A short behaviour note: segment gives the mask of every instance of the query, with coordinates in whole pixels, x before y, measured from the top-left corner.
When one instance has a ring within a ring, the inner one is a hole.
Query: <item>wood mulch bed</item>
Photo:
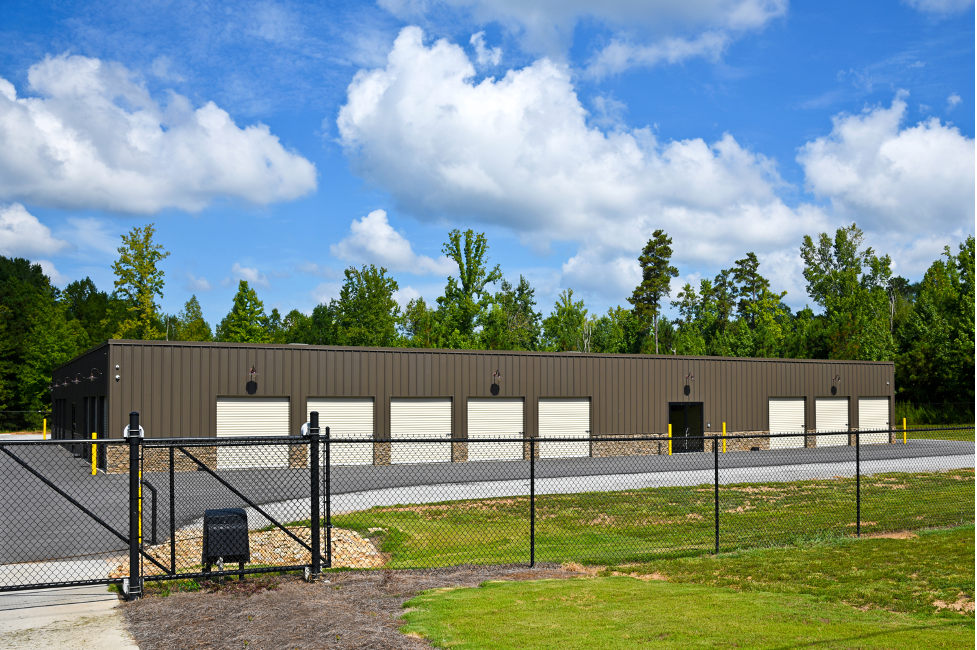
[[[309,585],[295,575],[273,576],[250,576],[244,581],[230,580],[222,587],[213,583],[196,592],[175,592],[167,596],[160,595],[160,587],[147,583],[147,596],[140,600],[122,605],[120,609],[141,650],[253,648],[310,650],[324,648],[420,649],[431,647],[426,640],[401,634],[403,603],[425,590],[449,587],[475,587],[487,580],[567,579],[585,575],[574,567],[548,564],[532,569],[521,566],[463,566],[446,569],[349,571],[325,574],[321,582]]]

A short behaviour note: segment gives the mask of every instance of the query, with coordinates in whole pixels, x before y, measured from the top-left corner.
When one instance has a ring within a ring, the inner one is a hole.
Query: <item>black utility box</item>
[[[247,515],[245,510],[241,508],[226,508],[205,510],[203,529],[202,562],[207,572],[221,557],[226,564],[236,562],[242,565],[250,561],[250,554]]]

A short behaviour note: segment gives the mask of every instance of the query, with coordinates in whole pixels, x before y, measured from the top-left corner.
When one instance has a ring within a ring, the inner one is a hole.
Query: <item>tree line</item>
[[[504,277],[499,265],[490,265],[486,236],[472,231],[451,230],[441,251],[458,267],[434,302],[414,298],[402,310],[394,297],[400,286],[386,269],[372,264],[346,268],[339,297],[317,306],[307,315],[295,309],[282,316],[277,308],[268,313],[254,288],[241,279],[229,312],[214,328],[205,320],[195,294],[176,315],[161,313],[157,300],[163,297],[164,275],[158,264],[170,254],[154,241],[153,223],[122,236],[112,292],[100,291],[89,277],[72,283],[60,291],[37,265],[23,258],[0,258],[0,428],[36,426],[49,406],[52,369],[109,338],[361,346],[828,359],[887,360],[895,361],[897,399],[910,402],[974,402],[974,236],[960,243],[956,252],[947,247],[918,283],[891,275],[891,259],[863,246],[863,232],[854,225],[815,237],[805,236],[800,248],[807,293],[820,312],[808,307],[795,312],[783,302],[787,292],[774,292],[752,251],[697,287],[687,282],[671,301],[671,280],[680,274],[672,264],[672,239],[657,229],[637,259],[643,273],[626,306],[615,306],[603,314],[591,314],[570,287],[561,292],[547,317],[537,310],[534,287],[520,274],[518,281]],[[679,315],[671,320],[662,313],[671,304]]]

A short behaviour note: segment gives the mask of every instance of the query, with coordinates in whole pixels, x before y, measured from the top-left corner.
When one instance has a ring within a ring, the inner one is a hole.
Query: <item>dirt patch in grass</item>
[[[223,587],[202,583],[199,591],[174,593],[166,597],[150,595],[138,601],[123,604],[121,611],[141,650],[158,650],[174,648],[215,650],[229,648],[307,649],[336,648],[418,649],[431,647],[426,640],[400,633],[404,602],[426,590],[477,586],[487,581],[505,581],[576,578],[583,573],[555,564],[547,564],[531,570],[523,566],[466,566],[443,570],[398,570],[354,571],[325,574],[319,583],[309,585],[294,575],[252,578],[241,583],[229,579]]]
[[[918,535],[911,531],[895,531],[897,532],[875,533],[866,534],[861,537],[864,539],[873,539],[877,538],[896,539],[910,539],[918,537]]]

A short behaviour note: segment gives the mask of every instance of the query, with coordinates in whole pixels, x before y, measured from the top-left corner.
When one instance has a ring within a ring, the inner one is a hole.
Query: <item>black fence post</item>
[[[320,432],[319,425],[319,414],[316,410],[310,413],[309,431],[311,496],[310,500],[311,514],[311,571],[309,581],[315,581],[319,579],[321,572],[321,546],[320,531],[321,527],[320,510],[320,479],[319,464],[320,460],[319,437]]]
[[[142,594],[142,584],[140,568],[140,540],[139,536],[140,526],[140,456],[141,430],[139,424],[139,413],[134,411],[130,413],[130,422],[125,432],[129,445],[129,561],[130,565],[127,589],[124,589],[126,600],[134,600],[140,598]]]
[[[325,482],[326,532],[327,538],[326,542],[327,556],[327,567],[332,568],[331,532],[332,528],[331,519],[331,450],[330,426],[325,427],[326,440],[325,461],[325,467],[326,473]]]
[[[860,436],[857,430],[855,434],[856,460],[856,536],[860,538],[860,505],[861,507],[860,498]]]
[[[530,458],[530,558],[530,568],[535,567],[535,437],[529,437],[530,447],[529,452]]]
[[[714,457],[714,493],[715,515],[715,552],[717,555],[720,551],[720,529],[719,490],[719,441],[718,437],[713,437]]]
[[[171,573],[175,575],[177,571],[176,554],[176,541],[175,536],[176,528],[175,505],[175,451],[172,445],[169,449],[169,489],[170,493],[169,508],[170,555],[171,565]]]

